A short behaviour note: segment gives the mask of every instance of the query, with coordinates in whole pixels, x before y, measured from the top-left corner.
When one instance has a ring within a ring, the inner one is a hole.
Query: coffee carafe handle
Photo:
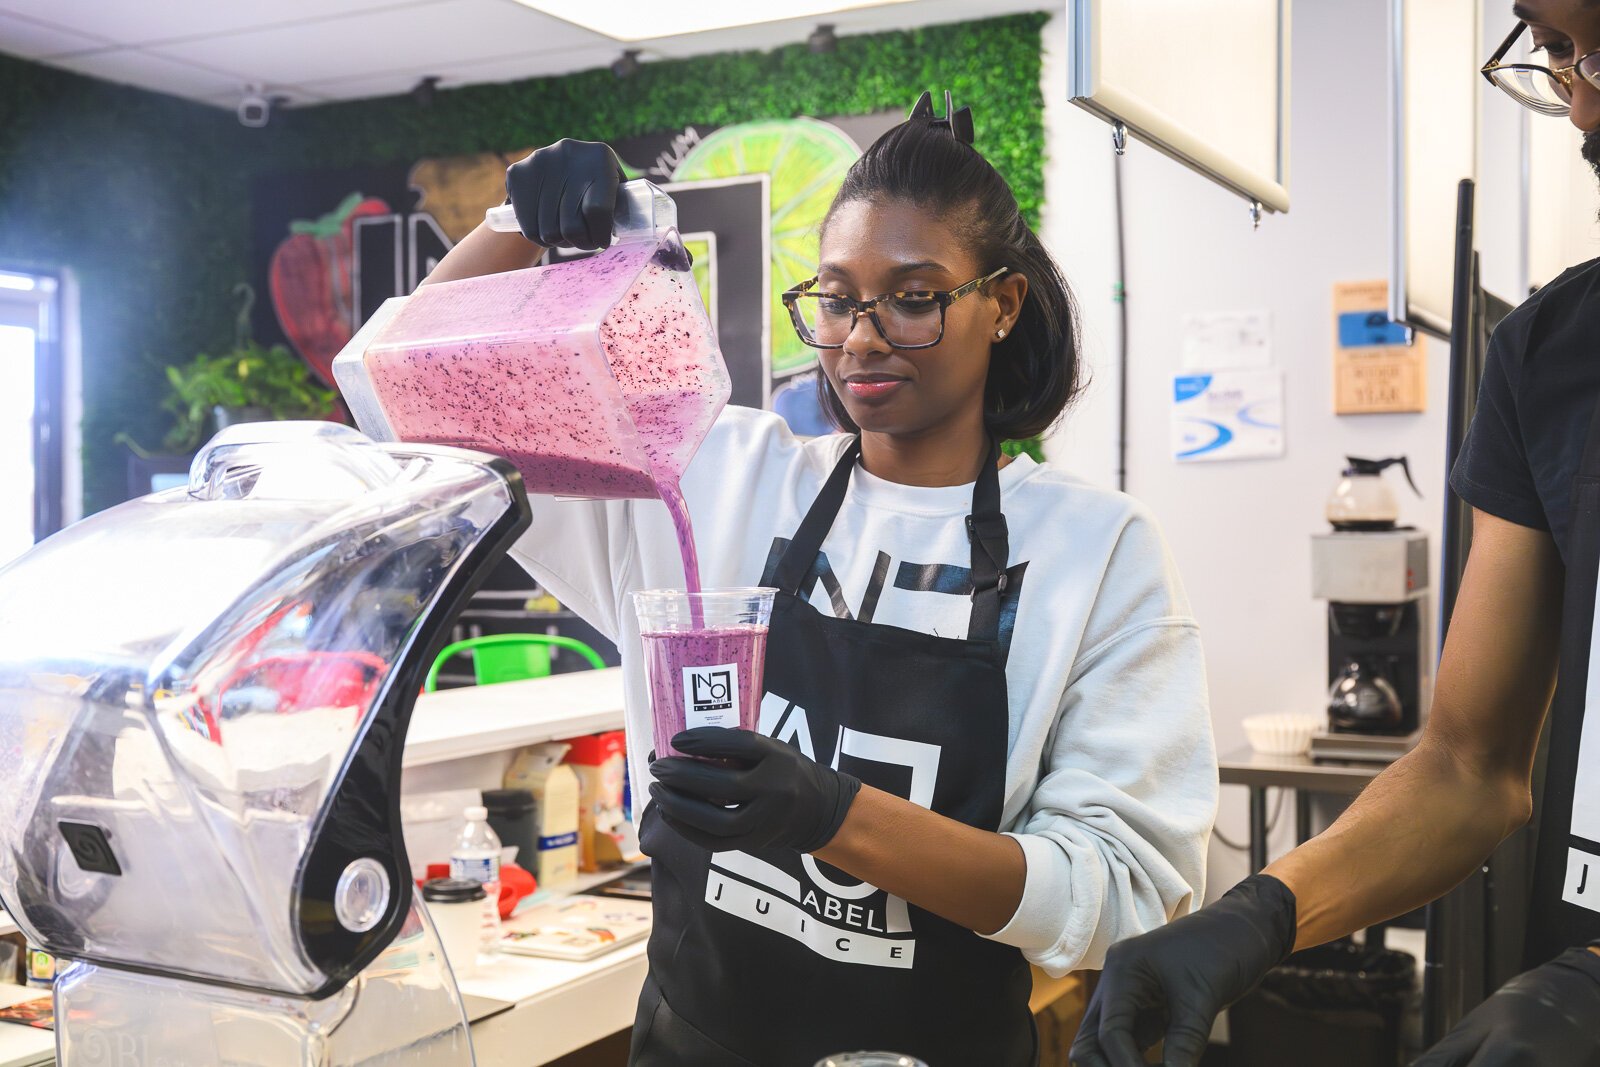
[[[1371,476],[1379,475],[1390,466],[1399,465],[1407,482],[1417,496],[1421,499],[1422,495],[1414,481],[1409,466],[1408,458],[1404,456],[1375,460],[1346,456],[1348,466],[1344,472],[1345,477],[1360,475]]]
[[[643,178],[622,183],[619,187],[612,232],[614,241],[662,235],[677,226],[675,201],[653,183]],[[504,204],[489,208],[484,216],[487,226],[498,232],[521,232],[512,205]]]

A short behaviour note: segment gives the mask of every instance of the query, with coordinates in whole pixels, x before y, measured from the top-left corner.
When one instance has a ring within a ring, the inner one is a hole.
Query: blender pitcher
[[[730,395],[729,377],[677,232],[675,203],[649,181],[623,184],[612,245],[596,255],[511,272],[422,286],[409,297],[390,299],[380,308],[333,362],[336,381],[361,429],[376,439],[463,446],[504,456],[518,468],[530,493],[589,498],[653,497],[660,485],[676,483]],[[491,228],[516,230],[509,205],[489,211]]]
[[[117,1063],[270,1067],[465,1067],[473,1062],[460,995],[410,876],[399,819],[400,754],[429,653],[477,583],[529,523],[518,474],[500,459],[449,448],[375,444],[350,428],[319,422],[237,425],[218,435],[195,459],[188,485],[129,502],[77,523],[0,569],[0,902],[33,942],[67,963],[54,986],[58,1057],[63,1067]]]

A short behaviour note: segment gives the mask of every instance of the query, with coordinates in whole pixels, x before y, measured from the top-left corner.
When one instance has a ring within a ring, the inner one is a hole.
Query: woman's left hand
[[[815,852],[834,838],[862,784],[857,778],[814,762],[793,746],[750,730],[704,727],[681,732],[672,739],[674,749],[703,759],[672,757],[654,760],[649,769],[656,780],[648,789],[664,821],[687,840],[713,852],[767,848],[790,848],[802,852]],[[709,763],[707,759],[732,761],[732,765]]]

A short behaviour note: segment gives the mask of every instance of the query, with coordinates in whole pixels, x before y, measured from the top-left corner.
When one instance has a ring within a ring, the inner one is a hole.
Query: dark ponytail
[[[850,168],[823,224],[824,230],[838,206],[853,201],[908,201],[960,228],[961,237],[972,246],[982,275],[1003,267],[1027,277],[1028,289],[1017,321],[1004,340],[994,343],[985,394],[985,424],[1001,440],[1021,440],[1046,432],[1077,395],[1081,382],[1076,302],[1057,265],[1022,216],[1009,185],[980,153],[959,137],[945,120],[936,120],[920,105],[912,117],[880,136]],[[857,431],[823,374],[817,376],[824,408],[843,430]]]

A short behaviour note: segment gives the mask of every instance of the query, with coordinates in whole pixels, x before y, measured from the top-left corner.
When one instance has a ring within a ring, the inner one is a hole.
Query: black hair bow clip
[[[933,127],[942,127],[948,129],[959,142],[969,145],[974,144],[974,126],[970,107],[964,106],[959,109],[953,107],[952,95],[947,89],[944,93],[945,113],[944,118],[934,118],[932,96],[930,92],[925,91],[915,104],[909,116],[912,119],[924,119]]]

